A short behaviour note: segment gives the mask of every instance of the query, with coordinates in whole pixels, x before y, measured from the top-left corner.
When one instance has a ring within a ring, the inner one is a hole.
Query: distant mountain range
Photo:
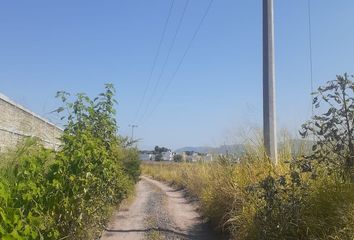
[[[187,151],[192,151],[202,153],[207,153],[224,154],[228,153],[233,154],[242,154],[245,150],[245,146],[242,144],[237,144],[233,145],[223,145],[219,147],[207,147],[209,146],[204,147],[198,146],[200,147],[186,147],[180,148],[175,150],[175,152],[180,153]]]
[[[192,151],[202,153],[226,154],[228,153],[231,154],[241,154],[245,152],[247,147],[243,144],[235,144],[233,145],[223,145],[219,147],[197,146],[199,147],[186,147],[180,148],[175,150],[176,153],[181,153],[187,151]],[[291,142],[291,146],[293,153],[299,152],[300,151],[304,153],[304,154],[309,152],[313,144],[313,142],[311,141],[299,139],[293,139],[289,142]],[[284,145],[284,143],[279,143],[277,148],[281,149]]]

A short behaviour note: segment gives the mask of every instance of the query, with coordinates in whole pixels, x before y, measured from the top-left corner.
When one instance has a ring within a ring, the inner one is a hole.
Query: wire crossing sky
[[[196,37],[204,21],[208,14],[214,0],[210,0],[204,13],[198,25],[193,34],[191,39],[188,44],[187,47],[184,52],[178,63],[176,68],[171,77],[167,81],[167,83],[162,91],[158,100],[152,109],[151,113],[145,118],[149,118],[154,113],[164,97],[166,92],[168,91],[169,87],[176,76],[177,73],[182,65],[182,64]],[[170,52],[169,50],[168,55],[169,57]],[[165,68],[165,62],[164,64],[163,68],[164,66]],[[160,81],[160,75],[159,77],[158,81],[159,79]]]
[[[186,0],[185,2],[181,16],[178,21],[178,24],[171,43],[168,49],[167,55],[163,63],[161,70],[155,83],[153,88],[152,93],[149,98],[147,103],[146,108],[140,120],[144,119],[147,113],[154,96],[156,94],[157,88],[158,88],[165,70],[167,64],[174,46],[179,32],[182,25],[187,8],[189,4],[190,0]]]
[[[262,121],[262,0],[226,0],[214,1],[208,9],[209,0],[191,0],[183,13],[187,1],[158,0],[102,1],[43,1],[21,1],[5,0],[0,2],[0,92],[37,113],[59,124],[59,118],[51,113],[61,103],[54,98],[56,91],[83,92],[93,96],[103,90],[104,83],[113,83],[117,89],[117,117],[121,134],[131,136],[129,125],[139,121],[139,127],[134,130],[134,135],[141,139],[140,146],[147,149],[159,144],[173,149],[185,146],[215,146],[240,140],[237,132],[252,127],[261,127]],[[277,96],[277,120],[279,129],[287,128],[291,133],[296,133],[303,122],[311,116],[311,85],[310,53],[312,52],[312,70],[313,88],[335,78],[336,74],[354,73],[354,27],[354,0],[335,0],[275,0],[275,49]],[[160,74],[161,78],[154,92],[154,86]],[[311,31],[312,51],[310,51],[309,36]],[[309,1],[311,9],[311,18],[309,18]],[[183,21],[178,25],[183,14]]]
[[[159,56],[161,48],[161,46],[165,37],[166,32],[167,28],[171,15],[172,11],[174,6],[175,0],[172,0],[171,3],[166,21],[164,25],[163,31],[160,38],[156,54],[154,57],[153,63],[149,76],[147,83],[145,88],[140,102],[136,113],[134,119],[134,121],[135,123],[140,112],[146,96],[147,92],[149,89],[150,83],[156,66],[156,62]]]

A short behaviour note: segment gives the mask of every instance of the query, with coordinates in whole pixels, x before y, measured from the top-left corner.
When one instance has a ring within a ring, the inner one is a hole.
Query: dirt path
[[[102,234],[101,240],[139,240],[146,239],[150,240],[169,239],[188,239],[207,240],[218,239],[203,221],[196,209],[196,204],[188,200],[184,197],[185,193],[181,190],[176,190],[163,183],[156,181],[146,177],[142,177],[136,187],[136,198],[130,206],[123,208],[114,215],[108,227]]]

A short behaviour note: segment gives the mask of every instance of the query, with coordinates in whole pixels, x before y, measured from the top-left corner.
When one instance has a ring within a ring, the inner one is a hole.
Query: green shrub
[[[17,150],[8,154],[16,157],[13,161],[8,162],[8,166],[1,169],[0,176],[0,235],[1,239],[43,239],[44,235],[53,239],[57,238],[59,233],[53,227],[53,219],[47,215],[44,209],[46,202],[47,193],[46,184],[46,172],[44,166],[46,166],[48,161],[53,158],[53,152],[45,149],[34,139],[28,139],[25,143],[20,145]]]
[[[137,149],[131,148],[129,149],[124,151],[124,155],[123,153],[122,156],[123,167],[125,171],[134,182],[137,182],[141,173],[140,165],[141,163]]]
[[[308,156],[309,161],[315,161],[320,163],[326,167],[330,171],[338,173],[342,171],[342,177],[351,179],[354,183],[354,81],[353,83],[354,76],[349,76],[347,73],[342,76],[338,75],[335,80],[329,81],[323,86],[319,87],[317,92],[314,93],[314,99],[313,103],[315,108],[321,108],[326,112],[313,116],[311,120],[303,124],[301,134],[305,137],[312,134],[314,140],[313,153]]]
[[[8,153],[6,158],[11,159],[0,170],[0,239],[94,239],[101,232],[110,210],[129,194],[140,172],[137,151],[122,144],[121,139],[117,134],[117,127],[114,116],[114,90],[112,85],[106,85],[106,91],[93,100],[82,94],[78,94],[74,102],[69,102],[70,95],[64,92],[57,93],[64,103],[64,107],[58,109],[58,113],[65,110],[67,122],[62,138],[62,146],[58,152],[44,149],[37,141],[29,140],[30,143],[18,147],[14,153]]]

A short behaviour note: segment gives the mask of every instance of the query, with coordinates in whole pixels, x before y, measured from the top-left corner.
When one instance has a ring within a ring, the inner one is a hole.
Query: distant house
[[[213,161],[213,155],[209,153],[204,156],[204,161]]]
[[[193,162],[208,161],[212,161],[213,159],[213,158],[212,154],[208,153],[209,154],[202,153],[191,151],[186,151],[182,153],[182,160],[186,162]]]
[[[171,151],[163,152],[162,153],[162,161],[173,161],[173,157],[175,153],[174,153],[170,150]]]
[[[196,162],[200,160],[200,154],[196,152],[192,151],[186,151],[182,153],[183,160],[186,162]]]
[[[182,152],[182,160],[185,162],[192,162],[193,160],[193,152],[191,151],[186,151]]]
[[[152,151],[146,150],[139,151],[139,154],[140,160],[145,161],[173,161],[176,153],[172,152],[170,149],[164,148],[158,148],[158,147],[154,149],[156,150],[150,150]]]
[[[155,160],[155,155],[153,151],[139,151],[139,157],[141,161],[151,161]]]

